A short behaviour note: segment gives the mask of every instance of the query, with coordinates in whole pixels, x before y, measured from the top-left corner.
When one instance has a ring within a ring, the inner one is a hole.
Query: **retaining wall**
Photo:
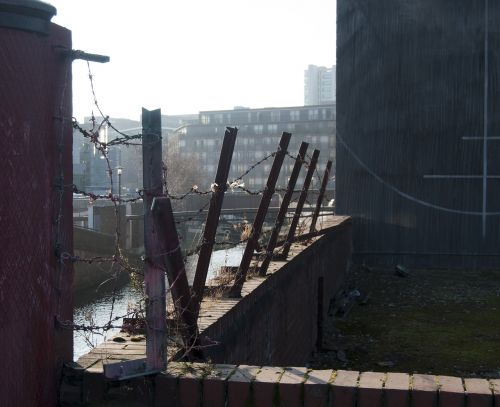
[[[291,258],[286,262],[276,262],[272,265],[278,269],[252,291],[250,295],[245,296],[227,312],[204,331],[204,335],[215,341],[217,345],[209,347],[206,352],[212,361],[219,363],[285,365],[304,364],[315,346],[321,333],[321,322],[326,314],[330,300],[337,292],[347,273],[351,252],[351,219],[338,217],[336,226],[307,247],[297,247],[291,251]]]

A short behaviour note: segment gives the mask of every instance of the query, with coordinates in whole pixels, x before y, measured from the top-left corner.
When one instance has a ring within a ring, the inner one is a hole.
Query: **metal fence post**
[[[293,168],[290,177],[287,188],[280,207],[271,236],[267,244],[265,257],[259,270],[260,276],[265,276],[266,273],[273,256],[273,252],[276,246],[280,231],[282,227],[295,187],[309,144],[305,142],[302,142]]]
[[[197,351],[194,347],[197,340],[197,330],[196,317],[194,311],[194,305],[188,281],[179,241],[172,209],[170,199],[165,197],[157,197],[153,199],[152,207],[152,211],[161,251],[158,255],[165,269],[169,283],[169,287],[175,309],[179,318],[186,327],[186,331],[182,330],[182,334],[185,339],[185,345],[189,354],[193,354]]]
[[[166,365],[166,343],[165,339],[166,331],[165,277],[164,270],[157,257],[161,250],[157,232],[151,210],[152,203],[154,198],[162,195],[162,153],[161,130],[161,109],[150,111],[142,108],[142,132],[143,178],[144,200],[144,243],[146,260],[144,277],[146,304],[146,316],[147,328],[146,335],[146,357],[148,370],[164,369]]]
[[[322,182],[317,201],[316,206],[311,222],[310,228],[310,232],[314,232],[316,229],[316,224],[322,204],[326,187],[328,183],[329,178],[332,164],[332,161],[328,160],[323,177]]]
[[[310,183],[315,170],[320,151],[318,150],[314,150],[309,166],[308,170],[303,186],[301,193],[299,197],[293,219],[285,242],[283,246],[283,256],[285,260],[289,253],[290,247],[294,240],[295,233],[301,214],[307,195]]]
[[[225,192],[227,188],[227,181],[232,159],[238,129],[228,127],[225,132],[224,138],[215,179],[216,189],[211,198],[205,225],[202,244],[200,250],[193,284],[194,306],[196,316],[198,315],[203,297],[206,280],[207,275],[214,244]]]
[[[229,292],[229,297],[240,297],[242,287],[246,277],[253,255],[253,253],[257,245],[265,218],[272,196],[275,191],[275,187],[287,150],[291,137],[291,133],[283,132],[280,141],[278,150],[276,154],[270,171],[265,189],[253,224],[251,233],[248,241],[239,267],[235,277],[235,281]]]

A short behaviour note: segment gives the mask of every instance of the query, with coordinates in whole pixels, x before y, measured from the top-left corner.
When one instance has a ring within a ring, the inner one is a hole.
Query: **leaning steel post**
[[[271,199],[275,191],[275,187],[287,150],[291,137],[291,133],[283,132],[281,138],[278,149],[275,156],[262,197],[252,228],[240,265],[236,274],[234,283],[229,292],[229,297],[240,297],[242,288],[252,259],[255,248],[257,247],[258,241]]]
[[[294,190],[300,171],[302,167],[309,144],[305,142],[302,142],[291,173],[286,192],[283,197],[281,206],[275,221],[275,225],[267,245],[265,257],[259,270],[259,276],[265,276],[270,263],[272,259],[274,250],[276,246],[280,231],[282,227]]]
[[[198,315],[202,300],[211,256],[214,244],[225,192],[227,188],[227,181],[232,159],[238,129],[228,127],[225,133],[216,175],[215,182],[214,191],[211,198],[203,234],[203,238],[199,254],[193,285],[193,297],[195,309],[195,315]]]
[[[155,197],[151,207],[160,249],[159,260],[163,266],[166,272],[169,283],[169,288],[175,310],[178,317],[183,324],[181,331],[185,344],[188,355],[197,357],[202,354],[196,346],[198,335],[194,305],[188,281],[183,258],[180,244],[177,232],[170,199],[165,197]]]
[[[142,133],[143,177],[144,201],[144,229],[145,265],[144,279],[146,303],[146,362],[148,370],[163,370],[166,366],[166,313],[165,290],[165,273],[159,258],[161,247],[151,209],[154,198],[161,196],[163,192],[162,181],[162,158],[161,109],[150,111],[142,108]]]
[[[322,182],[317,201],[314,213],[311,222],[310,228],[310,232],[316,231],[316,224],[322,204],[326,188],[329,178],[332,165],[332,161],[330,159],[327,163],[323,177]]]
[[[307,195],[310,183],[316,167],[317,162],[320,152],[319,150],[314,150],[312,157],[310,161],[308,170],[303,186],[290,227],[286,240],[283,246],[283,250],[282,255],[286,259],[289,253],[290,247],[294,240],[295,233]]]

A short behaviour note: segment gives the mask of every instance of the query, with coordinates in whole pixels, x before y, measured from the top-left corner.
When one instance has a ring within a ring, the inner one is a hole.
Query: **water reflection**
[[[116,290],[116,295],[113,296],[113,287],[109,285],[96,291],[92,291],[83,295],[79,294],[75,300],[74,317],[74,323],[78,325],[87,325],[92,324],[97,326],[101,326],[107,324],[111,318],[124,315],[134,306],[141,296],[132,286],[132,284],[128,284]],[[114,328],[103,334],[96,334],[74,331],[74,360],[89,352],[92,346],[96,346],[117,333],[120,328]],[[208,272],[208,279],[214,276],[221,266],[238,266],[240,262],[245,247],[241,245],[230,249],[217,251],[213,253]],[[186,265],[189,283],[192,284],[198,256],[194,255],[189,258]],[[116,326],[121,326],[122,320],[120,319],[112,323]]]

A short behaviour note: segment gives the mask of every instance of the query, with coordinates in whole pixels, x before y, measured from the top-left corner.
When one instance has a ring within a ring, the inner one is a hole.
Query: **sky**
[[[142,106],[151,109],[162,108],[162,114],[182,114],[197,113],[202,110],[231,109],[235,106],[262,107],[303,105],[303,73],[309,64],[328,66],[335,64],[336,32],[336,0],[141,0],[45,0],[57,8],[57,14],[52,21],[71,30],[73,38],[73,49],[111,56],[108,64],[90,63],[97,98],[104,113],[112,117],[139,119]],[[74,114],[79,120],[93,112],[93,101],[89,83],[86,61],[73,61],[73,94]]]

